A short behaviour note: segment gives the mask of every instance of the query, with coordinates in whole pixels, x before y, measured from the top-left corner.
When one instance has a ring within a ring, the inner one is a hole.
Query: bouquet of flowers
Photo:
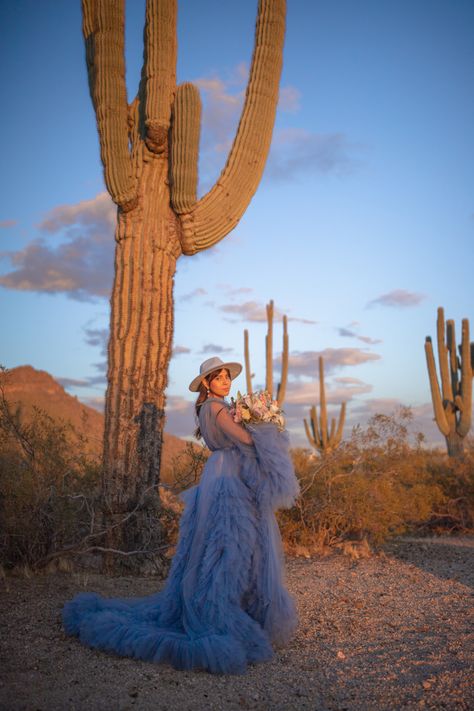
[[[254,393],[243,395],[238,390],[236,399],[231,398],[232,403],[230,412],[235,422],[246,424],[257,424],[263,422],[276,424],[279,430],[283,430],[285,426],[285,422],[282,409],[278,405],[277,401],[272,399],[271,395],[267,391],[263,390]]]

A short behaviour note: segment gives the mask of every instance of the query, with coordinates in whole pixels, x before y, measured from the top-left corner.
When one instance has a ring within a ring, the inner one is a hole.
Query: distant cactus
[[[82,0],[83,24],[90,92],[96,115],[106,187],[118,207],[117,218],[114,285],[112,294],[105,416],[103,497],[104,523],[114,523],[133,510],[126,527],[115,526],[105,542],[106,549],[131,550],[159,548],[160,532],[149,528],[157,522],[158,490],[168,373],[173,333],[173,286],[177,258],[207,249],[222,239],[238,224],[259,184],[271,143],[282,63],[286,0],[259,0],[253,55],[243,109],[233,144],[220,177],[206,195],[197,200],[197,173],[201,107],[198,89],[189,82],[176,87],[176,27],[177,13],[176,0],[147,0],[144,39],[144,61],[137,97],[128,105],[125,78],[124,39],[124,0]],[[121,564],[134,570],[156,569],[154,558],[146,553],[142,556],[120,556]],[[118,567],[107,554],[109,572]]]
[[[324,378],[324,368],[323,357],[319,356],[319,365],[320,418],[318,423],[317,411],[315,406],[311,406],[310,413],[311,431],[306,418],[304,422],[307,437],[311,445],[321,453],[326,454],[336,449],[341,442],[346,412],[346,402],[342,403],[340,412],[339,421],[336,430],[336,419],[331,417],[331,427],[328,431],[328,423],[326,401]]]
[[[463,440],[470,430],[472,414],[472,386],[474,362],[474,343],[470,343],[469,328],[469,322],[467,318],[462,320],[462,340],[459,349],[460,359],[457,355],[454,320],[448,320],[446,324],[446,341],[445,337],[445,321],[443,308],[439,306],[437,314],[437,342],[439,367],[441,378],[441,391],[438,380],[431,337],[427,336],[425,340],[425,349],[435,420],[440,430],[445,437],[449,456],[454,457],[461,457],[464,449]]]
[[[272,300],[266,305],[267,321],[267,334],[265,339],[266,351],[266,371],[265,390],[273,396],[273,330],[274,304]],[[287,328],[287,318],[285,314],[283,317],[283,338],[281,379],[277,389],[276,399],[281,408],[285,398],[288,373],[289,343]],[[248,330],[244,329],[244,354],[246,381],[247,392],[252,393],[252,375],[250,366],[249,339]]]

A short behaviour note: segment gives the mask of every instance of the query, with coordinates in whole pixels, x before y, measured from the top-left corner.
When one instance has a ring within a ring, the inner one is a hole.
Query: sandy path
[[[0,709],[15,711],[20,709],[52,711],[59,710],[115,711],[129,709],[151,710],[248,709],[275,711],[287,709],[330,710],[434,709],[474,709],[473,668],[474,538],[429,540],[411,539],[391,543],[385,549],[385,555],[354,561],[338,555],[313,560],[291,559],[287,561],[288,586],[297,600],[300,618],[299,632],[290,647],[277,652],[273,661],[251,667],[247,675],[218,677],[202,672],[191,673],[95,651],[64,635],[60,622],[61,605],[79,590],[94,590],[109,596],[132,596],[153,593],[161,584],[152,579],[108,578],[93,574],[52,574],[29,579],[9,579],[1,585],[2,623]]]

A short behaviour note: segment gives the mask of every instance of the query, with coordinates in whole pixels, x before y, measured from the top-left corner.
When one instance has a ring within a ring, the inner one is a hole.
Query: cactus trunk
[[[455,431],[449,434],[446,438],[446,442],[448,454],[449,457],[458,458],[462,458],[464,453],[464,442],[462,437]]]
[[[106,396],[103,468],[103,504],[105,523],[109,526],[122,518],[138,506],[137,511],[120,527],[110,528],[105,547],[123,551],[138,550],[145,531],[151,549],[158,548],[163,535],[159,527],[159,502],[157,494],[163,435],[167,375],[172,346],[173,324],[173,288],[177,257],[180,253],[177,218],[169,207],[169,195],[164,178],[168,161],[157,158],[143,166],[139,190],[140,208],[131,212],[119,212],[116,234],[115,275],[111,304],[111,316],[108,352],[108,384]],[[147,566],[146,556],[140,561],[135,555],[133,567],[139,562],[142,572]],[[112,571],[113,563],[110,555],[105,560],[106,569]],[[127,557],[123,558],[121,568],[127,568]]]

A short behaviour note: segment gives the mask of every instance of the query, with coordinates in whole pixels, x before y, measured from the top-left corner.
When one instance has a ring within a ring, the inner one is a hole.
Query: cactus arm
[[[311,446],[315,447],[316,449],[316,443],[315,439],[311,436],[311,434],[308,423],[306,419],[304,419],[304,425],[307,438]]]
[[[249,343],[249,336],[248,331],[246,328],[244,331],[244,353],[245,367],[246,381],[247,393],[250,394],[252,393],[252,380],[250,364]]]
[[[311,422],[312,429],[315,442],[317,448],[322,449],[322,440],[321,435],[319,431],[316,407],[312,406],[310,410]]]
[[[266,353],[266,385],[265,387],[268,393],[273,397],[273,325],[274,305],[272,300],[266,305],[267,323],[267,334],[265,339]]]
[[[460,365],[457,355],[456,339],[455,334],[455,327],[454,320],[449,319],[447,322],[446,327],[448,355],[450,371],[451,385],[453,396],[453,402],[459,393],[459,382],[458,369]]]
[[[188,212],[181,215],[182,232],[181,237],[183,253],[189,255],[210,247],[225,237],[239,222],[259,184],[270,146],[278,98],[278,89],[281,71],[285,23],[285,0],[259,0],[259,5],[252,62],[245,100],[237,132],[225,166],[215,185]]]
[[[322,445],[325,450],[327,446],[327,414],[326,401],[324,379],[324,368],[323,359],[321,355],[319,358],[319,377],[320,399],[320,413],[321,431]]]
[[[277,391],[277,401],[279,406],[281,407],[285,398],[288,374],[289,352],[289,341],[287,327],[287,316],[283,315],[283,338],[282,361],[281,379]]]
[[[431,338],[428,336],[425,341],[425,351],[429,376],[430,386],[435,419],[440,430],[444,436],[448,436],[450,429],[443,405],[436,369],[432,344]]]
[[[334,439],[336,430],[336,421],[334,417],[331,417],[331,422],[329,436],[329,445],[332,447],[334,443]]]
[[[441,383],[443,400],[452,402],[454,398],[449,375],[448,350],[445,341],[445,330],[444,309],[441,307],[438,308],[437,327],[437,338],[438,356],[441,379]]]
[[[104,168],[105,183],[113,201],[125,212],[134,208],[137,203],[136,183],[133,175],[129,149],[128,126],[128,109],[125,78],[124,41],[124,0],[82,0],[83,24],[83,32],[86,48],[86,59],[90,92],[95,111],[99,136],[101,158]]]
[[[195,203],[198,177],[197,171],[201,115],[201,103],[198,89],[192,83],[184,83],[177,88],[176,94],[173,105],[172,122],[171,160],[170,170],[171,182],[170,187],[172,206],[176,213],[180,214],[186,211]]]
[[[473,375],[470,355],[471,345],[469,341],[470,337],[469,332],[469,323],[468,319],[462,319],[462,326],[461,357],[461,392],[460,397],[462,404],[459,408],[461,413],[456,428],[457,433],[462,437],[467,435],[471,427],[472,411],[472,389]]]
[[[147,0],[146,7],[144,74],[146,88],[145,95],[145,125],[146,133],[145,142],[150,151],[159,154],[167,151],[172,99],[175,91],[177,46],[176,33],[177,5],[176,0]]]
[[[345,402],[341,404],[341,407],[339,419],[338,426],[335,438],[334,446],[337,446],[340,442],[342,438],[343,430],[345,422],[346,408],[346,404]]]

